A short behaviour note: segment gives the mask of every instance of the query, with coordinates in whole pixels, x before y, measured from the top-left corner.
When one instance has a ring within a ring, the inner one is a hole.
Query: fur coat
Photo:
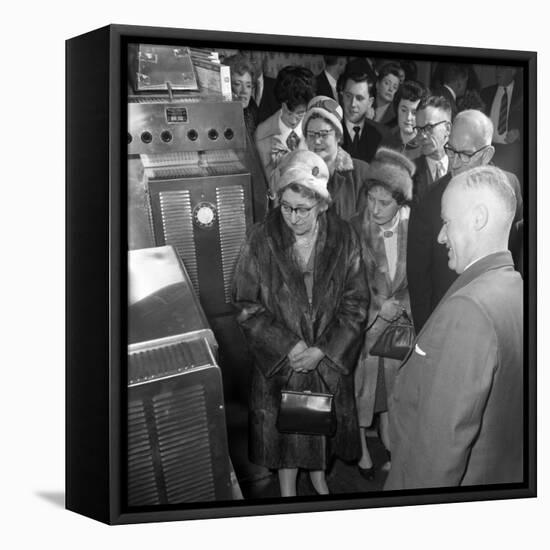
[[[368,208],[352,219],[351,223],[360,236],[362,252],[371,299],[368,314],[368,326],[355,374],[355,391],[360,427],[367,427],[371,425],[373,417],[379,365],[381,362],[384,368],[386,393],[390,396],[400,361],[370,355],[369,351],[388,324],[379,314],[384,302],[390,299],[395,299],[404,307],[410,318],[410,304],[406,274],[406,257],[409,211],[409,206],[403,206],[400,210],[400,220],[397,227],[397,264],[394,279],[390,278],[383,236],[377,224],[370,220]]]
[[[330,212],[320,215],[318,236],[315,251],[313,294],[311,306],[308,299],[303,276],[294,257],[293,247],[294,237],[276,207],[263,222],[254,226],[242,250],[236,268],[233,297],[238,313],[237,320],[247,340],[254,363],[251,385],[249,420],[249,454],[252,462],[274,469],[299,467],[312,470],[326,469],[330,458],[338,456],[345,460],[356,460],[361,452],[353,387],[353,373],[361,345],[369,298],[358,239],[351,226]],[[276,427],[281,389],[325,391],[319,377],[319,372],[334,395],[337,424],[336,434],[332,437],[280,434]],[[301,340],[320,349],[326,354],[316,369],[309,373],[293,373],[286,355]]]

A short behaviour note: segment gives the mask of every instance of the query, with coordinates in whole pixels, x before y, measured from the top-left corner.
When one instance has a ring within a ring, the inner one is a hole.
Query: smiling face
[[[398,125],[402,133],[406,135],[415,135],[414,127],[416,124],[416,109],[421,100],[411,101],[403,98],[399,103],[397,111],[398,119]]]
[[[300,236],[306,235],[312,232],[315,226],[317,218],[322,208],[319,203],[313,198],[309,198],[289,188],[282,193],[280,201],[282,215],[286,224],[292,231],[295,235]],[[300,213],[294,209],[305,209]]]
[[[251,98],[253,85],[252,84],[252,78],[249,72],[242,75],[236,74],[231,74],[231,83],[232,91],[234,98],[240,100],[243,106],[243,109],[247,108]]]
[[[327,164],[331,164],[336,157],[338,149],[338,137],[334,127],[327,120],[320,118],[311,118],[307,125],[306,134],[306,141],[308,149],[321,157]]]
[[[448,267],[460,275],[470,263],[476,259],[476,233],[474,227],[474,216],[473,209],[468,196],[468,192],[463,190],[456,183],[451,182],[443,194],[441,216],[443,223],[437,241],[447,247],[449,260]]]
[[[345,85],[342,93],[343,101],[343,109],[346,120],[352,123],[361,123],[366,116],[368,111],[372,104],[373,99],[369,94],[367,81],[358,82],[348,79]]]
[[[380,99],[383,103],[387,103],[392,101],[400,85],[400,81],[398,77],[392,74],[388,74],[378,81],[377,88],[377,97],[380,102]]]
[[[396,214],[399,209],[399,205],[388,190],[381,186],[377,185],[368,190],[367,197],[367,205],[371,219],[377,224],[383,226],[389,224],[393,221]]]

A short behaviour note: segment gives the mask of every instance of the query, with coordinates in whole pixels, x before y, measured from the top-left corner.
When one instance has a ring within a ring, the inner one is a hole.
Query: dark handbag
[[[390,323],[380,335],[370,350],[370,355],[403,360],[409,351],[414,340],[414,327],[405,310],[400,317]]]
[[[318,374],[328,393],[304,391],[281,390],[281,400],[276,425],[279,432],[283,433],[332,436],[336,430],[336,418],[334,406],[334,397],[320,373]],[[294,372],[294,370],[287,380],[287,385]]]

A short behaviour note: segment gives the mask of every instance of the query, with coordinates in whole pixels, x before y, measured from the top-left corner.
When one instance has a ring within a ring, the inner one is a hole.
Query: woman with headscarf
[[[361,475],[368,479],[374,478],[374,466],[366,443],[366,429],[372,425],[375,414],[379,414],[381,439],[387,450],[392,450],[388,430],[388,415],[387,402],[393,388],[395,377],[401,361],[371,355],[370,349],[391,322],[397,319],[405,312],[411,320],[410,304],[406,274],[406,256],[409,214],[410,209],[407,204],[412,198],[412,178],[415,168],[414,163],[398,152],[380,147],[369,167],[369,176],[367,186],[367,206],[351,222],[360,237],[362,252],[371,299],[369,308],[367,329],[361,353],[355,373],[355,392],[361,436],[362,456],[358,464]]]
[[[298,469],[307,470],[318,494],[328,494],[325,472],[336,455],[346,461],[357,460],[361,453],[353,388],[353,372],[361,344],[368,303],[368,290],[357,236],[351,227],[328,209],[331,199],[327,189],[328,168],[320,157],[309,151],[297,150],[287,155],[281,162],[276,190],[278,204],[261,223],[254,226],[241,252],[234,279],[234,303],[239,312],[237,319],[247,340],[254,361],[250,397],[249,427],[250,431],[249,450],[251,462],[278,471],[281,496],[295,496]],[[334,396],[337,428],[333,436],[279,433],[276,424],[282,390],[326,392],[327,388]]]

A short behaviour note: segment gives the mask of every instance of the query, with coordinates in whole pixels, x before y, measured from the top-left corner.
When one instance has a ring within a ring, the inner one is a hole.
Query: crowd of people
[[[522,129],[516,116],[521,92],[514,67],[496,68],[497,84],[481,91],[467,65],[446,64],[434,72],[430,88],[416,78],[413,62],[379,64],[367,58],[325,57],[325,70],[317,76],[305,67],[287,66],[273,79],[263,73],[261,52],[239,54],[224,61],[231,66],[233,94],[242,102],[246,124],[264,170],[271,206],[265,219],[253,227],[242,250],[234,276],[233,301],[254,362],[250,395],[250,460],[277,472],[282,496],[295,496],[298,470],[307,470],[318,494],[328,494],[326,472],[335,458],[356,463],[362,476],[372,480],[377,466],[387,471],[386,490],[521,482],[523,473],[523,331],[522,229],[523,217],[521,154],[502,153],[504,147],[520,148]],[[337,430],[331,436],[280,432],[277,427],[281,390],[327,392],[333,396]],[[408,319],[414,340],[403,360],[372,353],[374,345],[393,323]],[[376,429],[388,455],[384,465],[374,465],[367,443],[367,429]]]

